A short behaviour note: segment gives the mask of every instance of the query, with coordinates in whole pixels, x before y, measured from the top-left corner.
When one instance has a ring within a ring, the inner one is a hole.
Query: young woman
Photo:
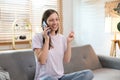
[[[44,25],[46,22],[46,27],[43,27],[42,25],[43,30],[43,32],[42,33],[38,33],[33,37],[32,44],[33,49],[35,54],[36,60],[36,70],[35,79],[33,80],[92,80],[93,76],[93,74],[90,70],[86,70],[72,73],[68,74],[64,74],[63,62],[69,62],[71,58],[71,42],[74,38],[74,32],[70,32],[67,38],[67,39],[61,34],[58,33],[59,26],[60,22],[58,13],[54,10],[53,9],[49,9],[45,11],[43,15],[42,22]]]

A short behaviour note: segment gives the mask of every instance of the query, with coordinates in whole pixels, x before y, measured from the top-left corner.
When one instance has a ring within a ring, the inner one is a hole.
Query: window
[[[12,41],[12,30],[13,32],[12,24],[16,17],[17,18],[26,18],[24,17],[29,18],[30,16],[30,7],[29,0],[0,0],[0,41],[4,41],[2,42],[8,41]]]
[[[42,31],[41,26],[40,28],[41,24],[41,18],[43,13],[46,9],[51,8],[57,10],[59,12],[61,20],[62,20],[62,0],[38,0],[40,1],[36,0],[0,0],[0,47],[2,47],[7,43],[7,47],[8,45],[11,46],[12,44],[13,33],[13,29],[12,25],[15,19],[24,19],[26,18],[30,20],[32,27],[32,32],[34,36],[34,33]],[[10,47],[8,47],[8,49],[12,48]],[[62,28],[63,27],[59,28],[62,29]],[[62,30],[61,31],[62,33]],[[2,43],[2,46],[1,45]]]

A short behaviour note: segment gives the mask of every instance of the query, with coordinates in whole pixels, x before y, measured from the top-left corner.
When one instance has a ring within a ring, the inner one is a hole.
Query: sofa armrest
[[[98,56],[98,57],[102,66],[102,67],[115,69],[119,69],[120,71],[120,59],[118,58],[110,57],[99,55]]]

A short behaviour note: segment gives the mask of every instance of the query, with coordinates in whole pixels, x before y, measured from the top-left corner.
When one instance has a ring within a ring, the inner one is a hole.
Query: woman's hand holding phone
[[[44,30],[47,26],[47,30],[48,34],[47,32],[48,36],[50,32],[50,27],[47,25],[45,21],[43,21],[42,26]]]
[[[43,21],[42,25],[44,32],[43,30],[43,35],[45,39],[49,39],[49,37],[50,27],[48,27],[46,23],[44,22],[46,21]]]

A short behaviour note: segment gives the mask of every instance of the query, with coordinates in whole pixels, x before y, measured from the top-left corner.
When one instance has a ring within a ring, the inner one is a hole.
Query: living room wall
[[[64,30],[64,35],[67,36],[68,32],[71,32],[69,31],[74,30],[75,34],[75,40],[73,42],[73,46],[79,46],[87,44],[91,44],[97,54],[108,56],[109,56],[110,52],[111,45],[111,41],[113,38],[113,34],[109,32],[109,33],[105,31],[105,7],[104,9],[105,4],[105,0],[68,0],[63,0],[63,14],[64,18],[63,16]],[[119,50],[117,46],[117,57],[120,57]],[[107,1],[112,1],[110,0],[106,0]]]

